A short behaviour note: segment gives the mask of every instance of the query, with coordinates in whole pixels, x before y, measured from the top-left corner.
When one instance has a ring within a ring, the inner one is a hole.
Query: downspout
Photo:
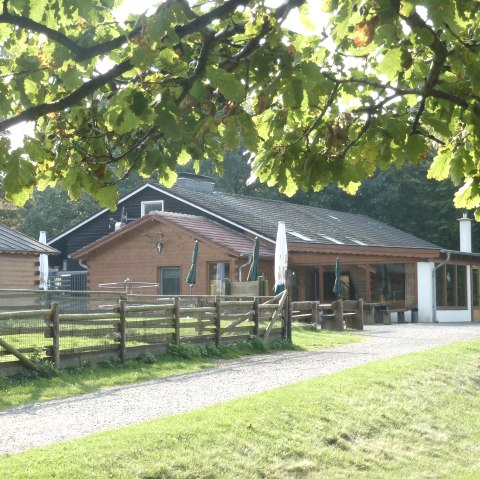
[[[436,271],[440,268],[447,264],[450,261],[451,253],[450,251],[443,251],[445,250],[441,251],[447,253],[447,258],[441,263],[435,266],[432,272],[432,295],[433,299],[432,308],[432,320],[434,323],[438,323],[437,317],[436,300]]]
[[[85,269],[88,269],[88,265],[87,265],[82,261],[84,260],[79,260],[78,262],[81,267]]]
[[[239,255],[241,256],[239,257],[248,257],[248,261],[240,266],[239,269],[239,282],[243,281],[242,280],[242,272],[245,267],[249,266],[252,262],[253,257],[252,254],[249,254],[243,253]]]

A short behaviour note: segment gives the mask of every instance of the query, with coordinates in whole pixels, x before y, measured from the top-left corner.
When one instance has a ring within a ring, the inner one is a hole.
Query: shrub
[[[182,343],[178,344],[169,344],[167,351],[168,355],[174,358],[185,359],[190,359],[197,358],[202,356],[202,348],[196,346],[190,343]]]
[[[105,367],[110,368],[118,368],[123,367],[123,365],[121,361],[118,357],[112,356],[106,361],[105,361],[102,363]]]
[[[146,352],[137,358],[137,361],[146,364],[154,364],[156,361],[156,359],[154,355],[150,352]]]

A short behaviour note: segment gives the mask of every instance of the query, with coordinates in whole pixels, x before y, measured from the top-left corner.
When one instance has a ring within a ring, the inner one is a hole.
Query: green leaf
[[[465,183],[455,194],[454,203],[457,208],[469,209],[478,208],[480,204],[480,188],[478,184],[470,177]]]
[[[182,134],[185,133],[182,129],[177,126],[177,120],[172,112],[167,108],[169,107],[165,105],[161,105],[163,106],[156,111],[155,124],[159,130],[163,132],[167,138],[177,140],[182,137]]]
[[[467,67],[466,71],[470,77],[472,89],[473,93],[478,96],[480,95],[480,58],[474,61],[471,65]]]
[[[409,0],[403,0],[400,4],[400,12],[402,16],[408,17],[414,13],[415,11],[415,1]]]
[[[244,100],[246,92],[245,87],[234,75],[220,68],[216,68],[212,66],[208,66],[206,70],[208,78],[214,88],[219,90],[226,99],[233,101],[236,103],[240,103]]]
[[[116,206],[118,199],[118,194],[116,186],[108,186],[106,187],[100,187],[94,195],[95,198],[98,202],[101,207],[108,208],[114,210]]]
[[[362,184],[359,182],[349,182],[346,186],[340,185],[339,185],[341,189],[350,195],[355,195]]]
[[[73,67],[68,67],[65,71],[60,74],[66,89],[69,90],[75,90],[84,83],[77,69]]]
[[[419,135],[409,135],[408,139],[405,145],[405,155],[408,162],[415,163],[424,158],[428,153],[429,148],[424,137]]]
[[[144,94],[140,91],[135,91],[132,93],[132,97],[131,108],[132,110],[135,115],[140,116],[147,108],[149,104],[148,100]]]
[[[247,149],[253,152],[256,152],[258,148],[258,144],[259,140],[257,130],[253,121],[251,117],[247,114],[243,114],[238,117],[238,124],[241,129],[241,136],[243,144]]]
[[[450,173],[451,163],[453,156],[452,152],[449,149],[444,148],[440,149],[438,154],[434,157],[433,162],[428,172],[427,177],[431,179],[444,180],[448,178]]]
[[[229,117],[225,122],[225,126],[222,138],[222,144],[227,151],[233,151],[239,148],[240,144],[239,128],[237,122],[237,117]]]
[[[160,68],[165,67],[171,67],[176,65],[179,61],[179,57],[175,51],[171,49],[167,48],[168,49],[164,49],[156,55],[155,60],[156,63]]]
[[[448,138],[453,135],[450,129],[450,124],[439,119],[436,116],[425,114],[422,117],[422,123],[426,124],[433,128],[433,130],[443,136]]]
[[[32,163],[21,156],[21,151],[18,149],[10,153],[9,159],[5,162],[5,176],[3,181],[3,185],[7,199],[11,200],[15,205],[23,206],[33,191],[33,186],[35,174],[35,167]]]
[[[288,79],[285,83],[285,87],[282,93],[283,97],[284,105],[288,108],[297,108],[301,105],[303,98],[303,94],[302,81],[296,77]]]
[[[396,48],[387,51],[384,56],[384,58],[380,61],[377,69],[380,74],[384,74],[388,79],[389,81],[393,81],[397,77],[398,73],[402,70],[401,63],[402,52],[400,48]]]
[[[169,168],[166,168],[161,174],[159,178],[160,183],[168,188],[171,188],[175,183],[178,177],[177,173],[173,170]]]
[[[316,85],[320,84],[324,79],[323,75],[321,73],[319,66],[313,62],[308,61],[306,62],[302,62],[300,66],[302,72],[306,80],[311,82]]]
[[[177,161],[178,164],[182,166],[183,166],[189,163],[192,158],[192,156],[184,149],[183,149],[178,156]]]
[[[155,55],[154,51],[149,45],[141,44],[134,48],[133,53],[131,59],[132,64],[139,69],[143,69],[147,68],[151,66],[155,59]]]
[[[106,125],[112,130],[121,135],[130,131],[134,130],[142,124],[142,120],[133,113],[130,108],[125,105],[123,108],[118,105],[117,104],[114,108],[110,109],[105,117]]]

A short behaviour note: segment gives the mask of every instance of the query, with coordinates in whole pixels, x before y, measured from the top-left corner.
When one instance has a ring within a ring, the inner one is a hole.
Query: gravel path
[[[326,350],[303,352],[281,352],[276,354],[247,357],[238,360],[220,361],[215,368],[193,373],[126,386],[117,387],[90,394],[13,408],[0,414],[0,454],[16,453],[27,449],[117,428],[183,412],[256,393],[367,363],[466,339],[480,338],[480,323],[459,324],[408,324],[385,326],[367,326],[365,331],[358,333],[365,337],[365,341]]]

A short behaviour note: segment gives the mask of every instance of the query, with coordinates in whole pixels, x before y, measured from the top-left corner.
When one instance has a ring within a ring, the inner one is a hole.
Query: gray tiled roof
[[[46,254],[57,254],[60,252],[53,248],[39,242],[21,233],[15,231],[0,224],[0,253],[23,253]]]
[[[175,195],[253,231],[259,234],[275,240],[278,221],[285,221],[287,233],[287,239],[288,243],[363,245],[370,246],[440,249],[440,247],[417,237],[381,222],[365,216],[280,201],[237,195],[220,192],[189,188],[178,181],[169,191]]]

